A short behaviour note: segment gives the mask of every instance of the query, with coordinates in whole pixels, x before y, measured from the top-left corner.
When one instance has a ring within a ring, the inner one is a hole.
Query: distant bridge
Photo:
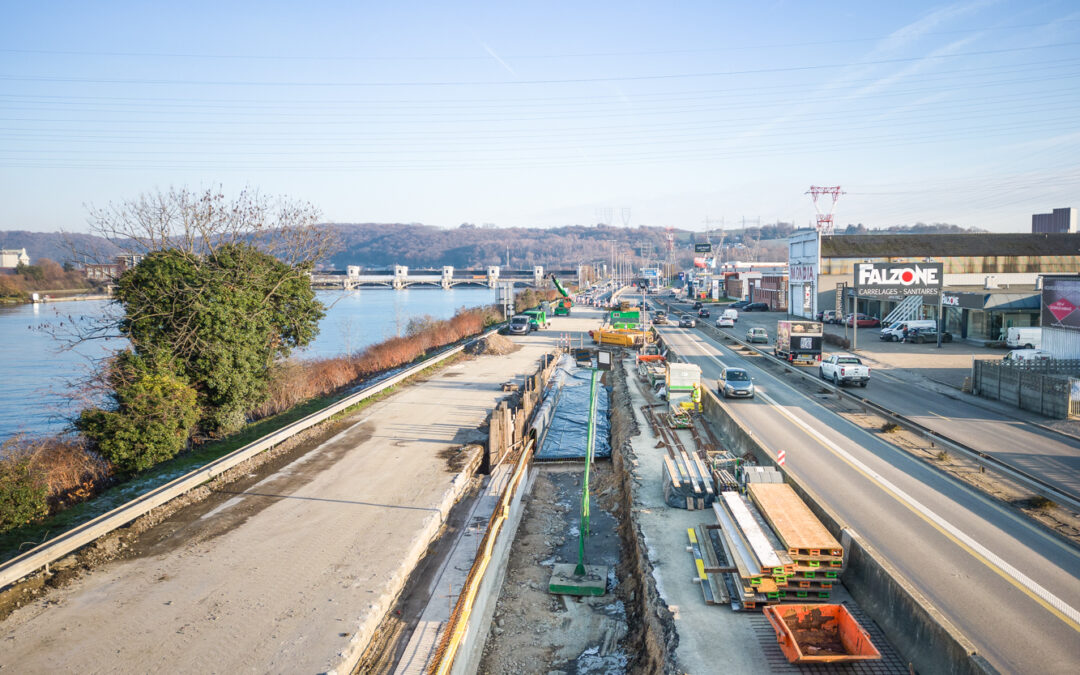
[[[447,289],[457,286],[472,286],[494,288],[501,282],[512,282],[515,286],[540,288],[544,286],[546,274],[554,273],[562,282],[572,280],[580,286],[582,282],[582,268],[545,271],[541,265],[525,270],[502,269],[498,266],[480,268],[456,269],[452,266],[414,270],[410,270],[407,266],[395,265],[392,269],[378,270],[365,270],[358,266],[348,266],[344,273],[313,273],[311,277],[313,286],[351,289],[365,287],[386,287],[400,290],[413,286],[437,287]]]

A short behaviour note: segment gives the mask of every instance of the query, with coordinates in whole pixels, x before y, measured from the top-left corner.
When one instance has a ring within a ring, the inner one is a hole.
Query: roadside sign
[[[837,285],[836,289],[835,310],[838,320],[843,318],[844,312],[844,305],[847,287],[847,284],[842,282]]]
[[[936,298],[940,295],[943,284],[943,265],[939,263],[856,263],[854,283],[857,297],[870,298],[883,298],[916,295],[932,298]]]
[[[695,243],[694,248],[695,253],[708,253],[712,252],[712,247],[711,243]]]

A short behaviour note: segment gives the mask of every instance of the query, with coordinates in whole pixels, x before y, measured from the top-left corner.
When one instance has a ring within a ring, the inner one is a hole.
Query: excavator
[[[562,297],[558,298],[556,304],[553,314],[556,316],[569,316],[572,305],[571,297],[567,290],[563,287],[553,273],[549,275],[557,291]]]

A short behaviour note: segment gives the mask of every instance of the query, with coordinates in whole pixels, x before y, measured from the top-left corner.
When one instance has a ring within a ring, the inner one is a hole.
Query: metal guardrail
[[[127,524],[157,507],[197,487],[250,458],[266,450],[356,404],[397,384],[423,370],[463,351],[465,347],[496,332],[497,326],[468,341],[405,369],[389,378],[346,397],[322,410],[311,414],[126,503],[43,543],[31,550],[0,565],[0,590],[106,534]]]
[[[966,457],[980,466],[1000,473],[1018,482],[1037,494],[1080,511],[1080,496],[1073,495],[1039,478],[986,453],[943,435],[921,424],[870,400],[829,384],[819,378],[776,357],[762,349],[705,324],[699,324],[700,328],[707,328],[747,349],[774,360],[790,372],[796,373],[818,385],[852,401],[866,409],[909,431],[919,434],[924,438]]]

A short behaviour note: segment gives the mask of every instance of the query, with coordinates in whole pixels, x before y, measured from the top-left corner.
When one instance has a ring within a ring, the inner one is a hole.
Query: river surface
[[[62,430],[80,406],[69,399],[76,382],[88,376],[102,358],[125,346],[126,341],[119,338],[91,340],[67,351],[53,333],[67,334],[73,323],[83,325],[103,316],[108,307],[107,301],[67,301],[45,304],[0,306],[0,441],[18,433],[49,433]],[[319,291],[316,296],[329,308],[314,343],[295,354],[301,358],[319,358],[349,353],[403,332],[411,318],[427,315],[440,319],[452,316],[459,308],[496,303],[496,291],[487,288],[421,289],[394,290],[379,288],[350,291]]]

